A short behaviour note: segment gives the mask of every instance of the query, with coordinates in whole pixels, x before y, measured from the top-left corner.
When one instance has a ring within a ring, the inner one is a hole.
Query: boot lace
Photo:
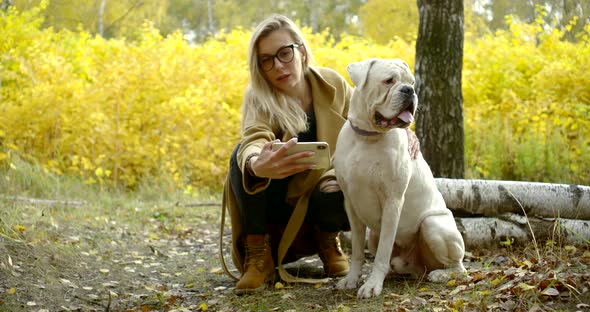
[[[323,240],[319,242],[319,244],[321,251],[325,251],[329,250],[333,248],[335,249],[337,253],[342,254],[343,252],[341,248],[341,244],[338,235],[339,233],[335,232],[337,233],[331,233],[328,235],[323,236]]]
[[[266,249],[266,244],[260,244],[262,245],[247,246],[245,251],[246,253],[246,262],[245,260],[246,267],[253,265],[261,271],[263,270],[264,266],[265,255]]]

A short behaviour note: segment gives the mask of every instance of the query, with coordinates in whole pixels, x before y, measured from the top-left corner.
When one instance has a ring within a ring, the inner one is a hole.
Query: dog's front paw
[[[349,274],[350,275],[348,275],[340,280],[336,285],[336,288],[339,289],[343,290],[346,289],[353,289],[357,287],[358,279],[358,277],[354,277]]]
[[[380,295],[382,291],[383,284],[383,280],[379,280],[375,278],[369,278],[369,279],[359,290],[357,296],[359,299],[375,297]]]

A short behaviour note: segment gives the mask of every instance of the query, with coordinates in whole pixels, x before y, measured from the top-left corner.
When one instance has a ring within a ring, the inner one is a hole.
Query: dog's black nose
[[[410,95],[414,93],[414,89],[411,86],[405,85],[401,87],[400,90],[401,93],[409,94]]]

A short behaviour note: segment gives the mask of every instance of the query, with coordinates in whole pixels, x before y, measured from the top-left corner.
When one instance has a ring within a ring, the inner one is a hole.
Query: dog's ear
[[[404,60],[400,59],[395,59],[395,60],[401,67],[406,72],[402,73],[405,74],[409,80],[411,80],[413,84],[414,82],[414,76],[408,64]]]
[[[376,61],[375,59],[369,59],[349,64],[346,68],[349,75],[352,81],[356,87],[362,87],[364,84],[368,75],[370,69]]]

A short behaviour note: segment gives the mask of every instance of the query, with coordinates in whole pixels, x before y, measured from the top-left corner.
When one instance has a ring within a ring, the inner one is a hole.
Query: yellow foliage
[[[590,47],[587,32],[577,44],[562,40],[564,33],[554,30],[546,33],[540,26],[541,20],[531,25],[512,23],[508,32],[500,32],[466,43],[463,76],[463,86],[466,146],[467,176],[477,178],[590,184],[590,162],[586,156],[590,149],[590,94]]]
[[[48,172],[80,176],[89,184],[134,186],[145,177],[168,177],[188,194],[201,190],[219,191],[226,173],[230,154],[239,140],[240,107],[243,93],[248,81],[247,51],[250,32],[239,29],[220,34],[196,46],[190,46],[179,32],[164,38],[156,30],[146,24],[135,41],[108,40],[82,32],[78,33],[40,28],[39,9],[20,13],[12,11],[0,13],[0,120],[0,164],[9,164],[11,154],[38,161]],[[467,174],[471,177],[560,181],[586,184],[590,182],[590,122],[587,117],[590,113],[590,42],[586,32],[577,44],[561,41],[559,32],[541,33],[535,25],[513,24],[509,31],[466,42],[463,73]],[[304,31],[319,65],[333,68],[349,80],[345,65],[368,57],[403,58],[413,67],[415,49],[413,44],[399,39],[390,40],[385,46],[364,39],[343,34],[338,42],[327,32],[313,33],[307,27]]]

